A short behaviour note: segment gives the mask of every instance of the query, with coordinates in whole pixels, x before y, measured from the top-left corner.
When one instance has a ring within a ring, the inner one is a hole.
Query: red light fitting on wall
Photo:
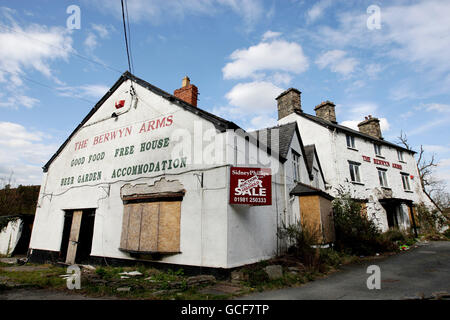
[[[116,101],[115,106],[116,109],[118,109],[122,108],[125,104],[125,100],[118,100],[120,101]]]

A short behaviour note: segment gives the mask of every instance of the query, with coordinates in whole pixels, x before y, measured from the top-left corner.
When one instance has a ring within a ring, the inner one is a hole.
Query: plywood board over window
[[[184,190],[179,190],[179,183],[176,191],[167,190],[167,186],[170,186],[170,182],[162,181],[158,186],[158,182],[153,186],[151,191],[160,191],[158,192],[147,192],[151,189],[141,185],[134,187],[126,186],[122,195],[124,202],[124,211],[120,246],[120,250],[127,252],[134,253],[150,254],[157,253],[161,254],[180,253],[180,231],[181,209],[181,202],[184,195]],[[165,190],[160,189],[164,183]],[[134,192],[137,190],[141,191],[138,193]]]

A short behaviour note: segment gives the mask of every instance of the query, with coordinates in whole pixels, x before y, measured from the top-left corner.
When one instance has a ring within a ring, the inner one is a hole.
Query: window
[[[399,150],[397,150],[398,158],[398,160],[403,162],[404,160],[403,156],[403,152]]]
[[[169,200],[150,202],[129,202],[124,204],[124,212],[120,245],[120,250],[133,253],[176,253],[180,251],[180,231],[181,201],[174,200]]]
[[[402,181],[403,185],[403,189],[406,191],[411,191],[409,180],[409,174],[403,173],[401,173]]]
[[[382,187],[386,187],[387,189],[388,185],[386,173],[386,170],[382,169],[378,169],[378,173],[380,185]]]
[[[319,170],[317,168],[313,168],[313,172],[314,186],[317,188],[321,187],[319,185]]]
[[[293,171],[293,175],[294,181],[300,181],[300,172],[299,168],[300,160],[300,155],[296,152],[293,149],[292,151],[292,159]]]
[[[354,136],[352,136],[348,134],[346,135],[347,147],[349,148],[356,149],[355,146],[355,140]]]
[[[360,174],[360,169],[359,171],[360,164],[358,163],[353,162],[349,162],[349,167],[351,182],[354,182],[361,183]]]
[[[381,156],[382,155],[381,152],[381,145],[377,144],[374,144],[374,149],[375,153],[377,156]]]

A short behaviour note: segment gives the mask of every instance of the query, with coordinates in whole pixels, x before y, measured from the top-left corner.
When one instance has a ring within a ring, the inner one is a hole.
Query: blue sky
[[[406,133],[414,150],[423,144],[429,158],[433,152],[440,161],[436,177],[450,182],[450,61],[448,53],[450,49],[450,2],[445,0],[413,1],[351,1],[327,0],[313,1],[213,0],[167,1],[128,0],[134,74],[170,93],[181,86],[181,79],[187,74],[200,93],[199,107],[233,121],[248,130],[276,124],[276,95],[292,86],[301,90],[303,111],[314,114],[313,107],[326,99],[337,104],[337,118],[340,123],[353,127],[368,114],[381,118],[384,138],[396,142],[401,130]],[[16,184],[40,184],[42,173],[40,169],[99,99],[128,67],[126,58],[119,0],[75,1],[8,1],[0,0],[0,149],[0,178],[7,179],[11,173]],[[66,22],[70,15],[65,11],[69,5],[78,5],[81,11],[81,29],[68,30]],[[368,28],[368,20],[373,23],[374,11],[368,9],[372,4],[379,8],[380,28]]]

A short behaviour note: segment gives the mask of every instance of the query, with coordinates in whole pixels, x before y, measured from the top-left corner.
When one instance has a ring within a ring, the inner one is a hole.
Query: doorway
[[[82,263],[89,260],[92,246],[95,217],[95,209],[85,209],[81,210],[69,210],[65,211],[65,216],[60,255],[60,260],[68,264]]]
[[[392,203],[384,203],[383,206],[386,212],[386,214],[388,222],[388,226],[390,229],[393,228],[398,228],[399,226],[398,218],[397,213],[397,206],[396,204],[391,202]]]

